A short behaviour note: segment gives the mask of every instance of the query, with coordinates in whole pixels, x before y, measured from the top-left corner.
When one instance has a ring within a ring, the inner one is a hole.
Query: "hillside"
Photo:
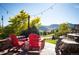
[[[48,26],[41,26],[39,29],[39,30],[44,31],[53,30],[58,28],[60,24],[52,24]],[[68,23],[71,28],[73,28],[75,24]]]

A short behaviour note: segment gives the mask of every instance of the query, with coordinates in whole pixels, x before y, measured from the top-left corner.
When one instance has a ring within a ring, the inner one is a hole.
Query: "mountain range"
[[[52,24],[48,26],[41,26],[39,29],[39,30],[44,31],[57,29],[59,26],[59,24]]]
[[[42,26],[38,29],[41,31],[44,31],[53,30],[58,28],[60,24],[52,24],[48,26]],[[75,24],[68,23],[71,28],[73,28]]]

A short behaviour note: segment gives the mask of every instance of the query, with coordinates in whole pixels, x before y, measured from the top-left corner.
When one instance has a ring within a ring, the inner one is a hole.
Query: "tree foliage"
[[[28,16],[30,15],[23,10],[22,11],[21,10],[19,14],[17,14],[16,16],[10,18],[9,22],[10,24],[9,24],[8,28],[10,28],[9,30],[11,31],[10,33],[12,32],[18,35],[21,33],[21,31],[26,30],[28,29]],[[36,26],[36,27],[39,27],[39,24],[40,24],[40,18],[39,17],[37,17],[33,19],[30,21],[30,27]],[[10,29],[12,29],[10,30]],[[12,31],[11,31],[12,30]]]
[[[66,33],[70,32],[71,28],[70,30],[70,27],[68,23],[63,23],[62,25],[61,23],[58,29],[59,33],[62,35],[66,34]]]
[[[20,31],[26,29],[26,27],[25,27],[27,23],[28,18],[28,14],[24,12],[24,10],[23,10],[21,11],[20,12],[20,13],[14,17],[10,18],[10,21],[9,22],[12,29],[13,27],[14,32],[17,34],[19,34]]]
[[[33,26],[39,27],[40,22],[40,18],[38,17],[37,17],[32,20],[30,25]]]
[[[5,26],[4,28],[4,32],[7,36],[8,35],[12,33],[15,33],[13,27],[12,28],[9,24],[8,26]]]
[[[62,35],[65,35],[71,31],[71,28],[69,24],[67,23],[63,23],[61,24],[60,24],[58,29],[54,30],[54,33],[56,37],[58,37]]]
[[[2,31],[2,27],[0,25],[0,34]]]

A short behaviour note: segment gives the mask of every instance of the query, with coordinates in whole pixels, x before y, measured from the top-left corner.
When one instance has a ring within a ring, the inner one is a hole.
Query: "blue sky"
[[[5,26],[9,24],[8,22],[9,18],[10,17],[14,16],[18,13],[19,13],[20,10],[24,10],[28,13],[33,17],[38,16],[42,19],[41,20],[42,25],[48,25],[55,24],[59,24],[65,22],[73,23],[74,24],[78,24],[79,22],[79,4],[73,4],[69,3],[71,4],[66,3],[68,4],[64,3],[66,4],[62,3],[64,4],[59,4],[59,3],[54,5],[54,3],[22,3],[24,4],[20,3],[22,4],[18,3],[20,4],[16,3],[17,4],[13,3],[15,4],[7,3],[9,4],[0,4],[0,19],[2,14],[4,18],[4,24]],[[8,14],[7,14],[5,10],[8,10]],[[53,8],[48,8],[52,6],[53,6]],[[1,19],[0,22],[1,24]],[[45,12],[42,12],[43,11]]]

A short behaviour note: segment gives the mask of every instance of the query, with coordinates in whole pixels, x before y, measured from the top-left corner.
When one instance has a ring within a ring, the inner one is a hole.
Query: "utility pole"
[[[28,15],[28,30],[30,27],[30,15]]]
[[[28,34],[30,34],[30,15],[28,15]]]
[[[3,23],[4,25],[3,20],[3,16],[1,17],[2,23],[2,31],[3,29]]]
[[[30,27],[30,15],[28,15],[28,31]]]

